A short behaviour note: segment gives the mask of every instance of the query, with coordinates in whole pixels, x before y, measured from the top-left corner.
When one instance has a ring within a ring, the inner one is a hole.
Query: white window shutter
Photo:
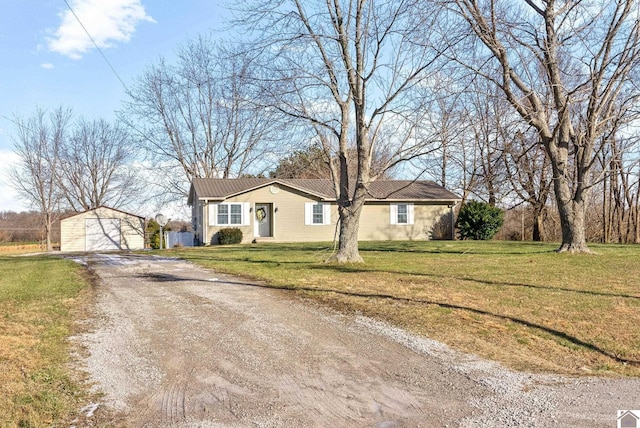
[[[331,206],[329,203],[325,203],[324,205],[323,203],[323,224],[328,225],[332,224],[331,223]]]
[[[217,210],[218,204],[216,203],[208,203],[208,205],[209,225],[213,226],[217,225]]]
[[[412,224],[414,224],[414,204],[407,204],[407,223],[411,225]]]
[[[306,202],[305,205],[305,225],[311,225],[312,223],[312,209],[313,203],[311,202]]]
[[[249,202],[244,202],[242,208],[242,225],[245,226],[249,226],[250,224],[250,209],[251,203]]]
[[[390,224],[394,225],[397,224],[397,204],[390,204]]]

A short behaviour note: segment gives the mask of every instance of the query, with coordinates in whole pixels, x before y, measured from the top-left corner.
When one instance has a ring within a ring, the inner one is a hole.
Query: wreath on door
[[[266,212],[265,208],[261,207],[256,210],[256,218],[260,223],[266,216]]]

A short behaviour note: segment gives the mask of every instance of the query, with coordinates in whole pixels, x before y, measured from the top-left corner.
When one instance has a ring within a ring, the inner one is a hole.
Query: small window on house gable
[[[409,225],[414,224],[414,205],[411,203],[401,203],[397,204],[390,204],[390,224],[395,225]]]

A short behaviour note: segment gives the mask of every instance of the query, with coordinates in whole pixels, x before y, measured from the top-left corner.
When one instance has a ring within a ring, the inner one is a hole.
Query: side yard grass
[[[555,244],[540,243],[449,241],[424,242],[381,242],[360,244],[365,265],[341,265],[324,263],[331,250],[330,244],[268,244],[167,250],[166,255],[175,255],[216,270],[264,281],[265,286],[289,290],[347,312],[359,313],[379,319],[443,342],[457,349],[497,361],[517,370],[548,371],[557,373],[640,376],[640,246],[591,245],[598,255],[555,254]]]
[[[83,396],[84,392],[68,370],[70,348],[67,339],[71,332],[73,319],[78,315],[79,305],[88,282],[82,277],[80,266],[66,259],[44,256],[16,257],[0,256],[0,427],[48,427],[60,424],[77,406]]]

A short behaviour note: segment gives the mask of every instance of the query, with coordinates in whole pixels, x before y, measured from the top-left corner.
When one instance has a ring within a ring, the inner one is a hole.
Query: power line
[[[98,51],[122,85],[124,89],[128,91],[127,85],[124,82],[101,49],[97,44],[94,39],[88,31],[71,6],[68,1],[69,0],[64,0],[64,2],[82,28]]]

